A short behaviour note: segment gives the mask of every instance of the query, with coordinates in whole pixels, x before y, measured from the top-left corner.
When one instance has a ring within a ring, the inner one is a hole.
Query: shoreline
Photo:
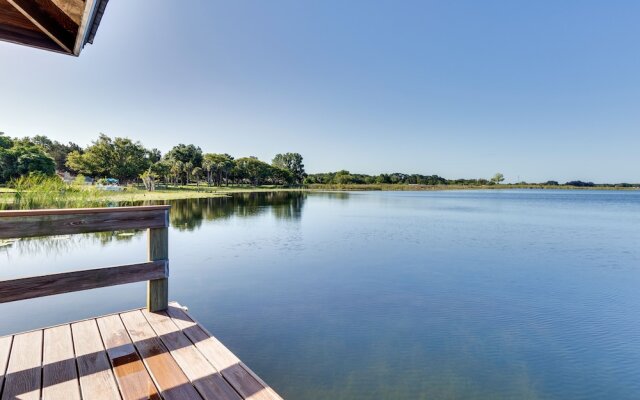
[[[407,191],[438,191],[461,190],[511,190],[516,189],[539,190],[564,190],[568,191],[581,190],[609,190],[632,191],[640,190],[640,187],[592,186],[538,185],[505,184],[493,185],[415,185],[393,184],[347,184],[343,185],[335,184],[312,184],[305,187],[308,191]]]
[[[514,184],[475,186],[467,185],[430,185],[356,184],[343,185],[323,184],[313,184],[298,188],[287,188],[271,186],[249,187],[197,187],[193,186],[185,187],[162,189],[151,191],[135,188],[127,188],[122,191],[103,191],[91,190],[91,200],[103,202],[132,203],[150,201],[166,201],[173,200],[222,197],[235,194],[246,193],[291,192],[316,192],[379,191],[444,191],[467,190],[511,190],[516,189],[539,190],[560,190],[573,191],[577,190],[636,191],[640,190],[638,187],[625,187],[603,186],[584,187],[541,185],[520,185]],[[15,190],[7,188],[0,188],[0,205],[8,206],[14,202]],[[82,200],[82,196],[70,194],[69,200]]]

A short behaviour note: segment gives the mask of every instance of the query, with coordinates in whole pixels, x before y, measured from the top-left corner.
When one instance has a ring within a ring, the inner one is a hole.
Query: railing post
[[[149,261],[167,261],[166,268],[168,268],[168,227],[162,228],[152,228],[148,229],[148,257]],[[162,278],[164,279],[149,280],[147,294],[147,309],[151,312],[166,310],[168,307],[168,278]],[[168,210],[167,217],[168,219]]]

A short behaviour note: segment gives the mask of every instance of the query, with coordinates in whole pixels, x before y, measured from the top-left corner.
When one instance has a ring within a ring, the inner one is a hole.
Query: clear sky
[[[88,145],[101,131],[111,136],[127,136],[166,152],[174,143],[195,143],[207,152],[226,152],[236,156],[254,155],[268,162],[277,152],[295,151],[303,154],[308,173],[342,169],[363,173],[402,172],[442,175],[447,178],[491,176],[502,171],[508,181],[589,180],[600,182],[640,181],[640,1],[592,0],[415,1],[327,0],[215,1],[111,0],[95,40],[76,58],[0,42],[0,130],[11,136],[44,134],[54,139]]]

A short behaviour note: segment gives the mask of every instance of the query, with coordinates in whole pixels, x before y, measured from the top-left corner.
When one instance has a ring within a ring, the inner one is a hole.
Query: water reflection
[[[170,222],[174,228],[183,231],[192,231],[201,227],[202,221],[209,221],[221,219],[229,219],[235,217],[253,217],[270,212],[278,219],[293,220],[300,220],[307,194],[303,192],[270,192],[268,193],[243,193],[230,196],[210,198],[174,200],[162,203],[171,205]]]
[[[143,234],[144,230],[127,230],[125,231],[88,233],[73,235],[61,235],[44,237],[22,238],[5,240],[0,242],[0,253],[12,251],[19,255],[27,255],[36,253],[40,253],[49,255],[58,253],[69,252],[78,247],[84,245],[91,243],[103,245],[116,242],[126,242],[130,241],[136,236]]]
[[[270,212],[276,219],[289,220],[300,220],[307,193],[301,192],[270,192],[268,193],[241,193],[223,197],[174,200],[163,202],[147,202],[127,205],[138,205],[167,204],[171,205],[170,220],[171,226],[180,231],[193,231],[201,227],[203,220],[208,221],[238,217],[246,218],[253,217]],[[135,237],[145,234],[145,230],[125,230],[114,232],[101,232],[81,234],[6,240],[0,241],[0,252],[7,252],[11,249],[21,255],[37,253],[52,254],[71,251],[81,245],[87,245],[87,240],[103,246],[111,243],[131,241]]]

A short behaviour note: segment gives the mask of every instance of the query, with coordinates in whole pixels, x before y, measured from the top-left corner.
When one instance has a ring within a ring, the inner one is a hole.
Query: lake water
[[[310,193],[274,193],[172,202],[170,238],[170,297],[189,307],[192,314],[286,399],[640,399],[640,191],[491,191]],[[142,232],[131,235],[102,234],[21,241],[0,249],[0,279],[144,261],[146,256],[146,236]],[[0,305],[0,335],[144,305],[146,286],[142,283]]]

